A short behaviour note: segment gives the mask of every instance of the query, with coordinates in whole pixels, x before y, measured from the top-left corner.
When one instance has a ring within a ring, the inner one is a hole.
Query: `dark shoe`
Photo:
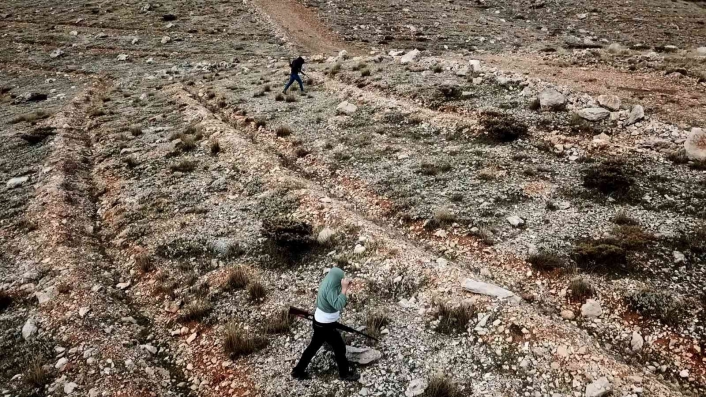
[[[359,374],[355,372],[349,372],[348,374],[344,376],[340,376],[340,380],[354,382],[358,381],[360,378],[360,374]]]
[[[294,379],[301,380],[307,380],[311,379],[309,374],[306,372],[305,371],[301,372],[294,370],[293,370],[291,374]]]

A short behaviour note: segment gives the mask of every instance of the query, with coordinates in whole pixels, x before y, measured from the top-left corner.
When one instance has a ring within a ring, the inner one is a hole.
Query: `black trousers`
[[[346,376],[349,372],[349,368],[348,361],[346,357],[346,346],[339,332],[335,327],[335,323],[325,324],[313,321],[313,336],[311,341],[294,369],[295,372],[300,373],[304,372],[312,359],[325,342],[332,347],[337,364],[340,376]]]

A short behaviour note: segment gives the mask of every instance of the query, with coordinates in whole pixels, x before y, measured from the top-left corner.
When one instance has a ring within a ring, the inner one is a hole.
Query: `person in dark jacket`
[[[289,82],[286,85],[283,91],[285,95],[290,86],[296,81],[299,85],[302,93],[304,92],[304,88],[303,83],[299,74],[304,72],[302,71],[305,61],[301,56],[294,60],[290,63],[291,73]]]
[[[344,278],[345,274],[340,268],[334,267],[329,272],[319,286],[313,324],[313,335],[312,339],[292,373],[293,378],[301,380],[309,379],[306,369],[312,359],[324,343],[328,343],[332,347],[338,367],[340,380],[356,381],[360,378],[359,374],[351,370],[346,356],[346,346],[339,332],[334,326],[340,317],[340,313],[347,303],[347,294],[351,281]]]

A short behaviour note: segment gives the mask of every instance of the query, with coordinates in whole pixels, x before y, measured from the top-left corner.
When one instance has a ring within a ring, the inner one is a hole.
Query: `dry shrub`
[[[616,244],[614,240],[608,239],[602,239],[600,240],[590,240],[579,243],[574,249],[573,253],[573,257],[579,267],[588,271],[611,272],[623,272],[632,270],[632,266],[629,265],[626,250]]]
[[[437,317],[439,318],[439,323],[437,327],[437,331],[446,334],[462,333],[466,332],[468,323],[475,315],[476,311],[474,307],[469,305],[462,305],[453,307],[443,303],[439,305]]]
[[[364,77],[369,77],[371,74],[371,70],[366,68],[361,71],[361,76]]]
[[[129,132],[130,132],[132,136],[136,137],[142,135],[143,132],[141,127],[137,125],[133,125],[129,127]]]
[[[680,323],[685,318],[686,313],[683,307],[683,303],[672,295],[668,293],[649,290],[643,290],[629,295],[625,297],[626,302],[631,309],[647,317],[658,319],[664,323],[672,325]]]
[[[281,334],[288,333],[291,327],[293,321],[293,317],[289,314],[288,310],[281,310],[274,315],[268,318],[265,323],[265,332],[268,334]]]
[[[229,271],[226,281],[226,287],[232,290],[243,289],[248,285],[250,277],[248,273],[245,268],[241,266],[237,266]]]
[[[465,397],[465,396],[457,385],[452,382],[447,378],[442,376],[436,376],[430,380],[426,389],[422,395],[422,397]]]
[[[248,335],[235,324],[229,324],[226,329],[224,340],[224,351],[233,359],[249,355],[266,347],[268,343],[267,339],[263,337],[254,335]]]
[[[455,222],[457,219],[456,215],[448,208],[438,208],[434,210],[433,219],[440,224],[447,224]]]
[[[584,301],[588,298],[594,295],[595,292],[594,289],[589,282],[581,278],[576,278],[571,281],[568,288],[568,294],[571,299],[577,301]]]
[[[431,163],[423,162],[420,166],[419,172],[423,175],[434,176],[440,173],[451,171],[452,167],[449,163],[443,162],[435,163]]]
[[[258,119],[254,121],[255,128],[258,129],[261,127],[265,127],[267,123],[265,122],[267,121],[260,119]]]
[[[390,322],[389,317],[382,313],[377,312],[370,314],[366,317],[366,333],[374,337],[379,337],[383,328],[387,326]]]
[[[566,264],[565,260],[556,254],[551,252],[545,251],[540,251],[539,253],[531,255],[527,260],[535,269],[543,271],[552,271],[565,268]]]
[[[297,100],[295,96],[290,94],[291,95],[286,95],[285,100],[286,102],[291,103],[297,102]]]
[[[612,222],[618,225],[628,225],[632,226],[639,225],[639,222],[633,218],[632,218],[625,212],[618,212],[611,220]]]
[[[147,273],[153,270],[154,268],[153,264],[149,255],[145,251],[135,255],[135,261],[137,266],[143,273]]]
[[[282,126],[277,127],[275,131],[277,136],[280,137],[286,137],[290,135],[291,135],[292,131],[290,127],[285,125],[280,125]]]
[[[14,118],[9,122],[12,124],[16,124],[22,122],[34,123],[39,120],[45,119],[51,116],[51,114],[47,112],[42,110],[37,110],[39,111],[32,112],[18,116]]]
[[[250,284],[249,284],[247,288],[249,295],[250,300],[254,302],[260,302],[264,300],[267,294],[267,291],[264,285],[260,281],[256,281]]]
[[[628,173],[624,165],[620,162],[605,162],[601,164],[590,168],[584,173],[583,182],[584,187],[595,190],[607,195],[624,196],[631,192],[633,186],[635,181]]]
[[[486,112],[481,115],[481,123],[485,130],[489,139],[496,142],[511,142],[524,137],[528,136],[528,127],[523,123],[506,114],[497,112]]]
[[[181,322],[199,321],[209,314],[213,308],[210,302],[204,300],[198,299],[186,305],[182,310],[182,312],[179,316],[178,320]]]
[[[139,165],[139,161],[137,160],[136,156],[132,155],[130,155],[124,158],[123,159],[124,164],[125,163],[127,167],[131,169],[135,168]]]
[[[196,143],[196,139],[194,135],[186,134],[181,134],[179,138],[181,142],[181,149],[185,151],[190,151],[196,149],[197,145]]]
[[[212,155],[216,155],[221,152],[221,147],[219,141],[216,139],[212,139],[210,143],[210,151]]]
[[[337,63],[333,65],[329,71],[329,75],[334,76],[340,72],[341,68],[341,64]]]
[[[50,379],[50,374],[45,368],[42,363],[40,358],[36,358],[31,362],[29,363],[24,373],[24,379],[25,383],[33,387],[42,387],[48,383]]]

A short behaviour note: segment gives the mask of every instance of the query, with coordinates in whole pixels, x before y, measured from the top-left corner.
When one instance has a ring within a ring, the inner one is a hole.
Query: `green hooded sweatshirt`
[[[333,267],[326,276],[321,283],[318,290],[317,301],[317,307],[325,313],[331,313],[340,312],[345,306],[347,302],[347,298],[346,295],[341,293],[342,288],[341,281],[345,275],[341,268]]]

